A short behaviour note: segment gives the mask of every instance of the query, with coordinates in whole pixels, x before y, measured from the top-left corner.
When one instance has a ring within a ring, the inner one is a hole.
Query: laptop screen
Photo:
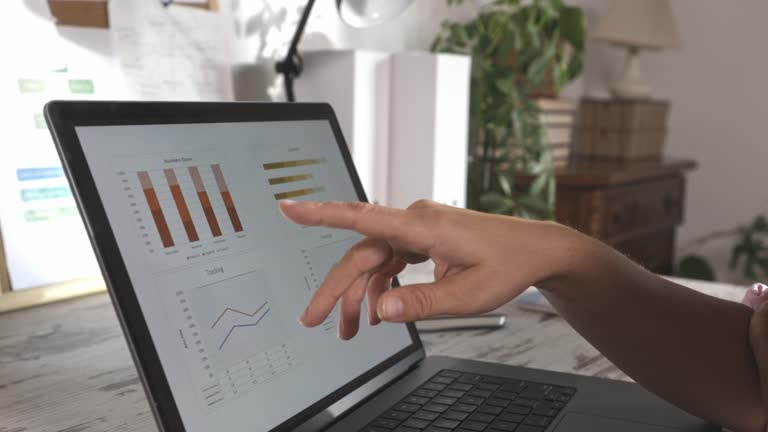
[[[382,323],[377,326],[362,325],[357,338],[344,342],[337,339],[337,309],[321,327],[305,329],[296,321],[332,265],[361,237],[348,231],[294,225],[283,218],[277,207],[278,200],[357,200],[357,194],[328,120],[297,121],[101,126],[77,126],[76,131],[162,365],[183,422],[187,431],[268,431],[412,344],[407,326]],[[368,316],[364,301],[362,317]]]

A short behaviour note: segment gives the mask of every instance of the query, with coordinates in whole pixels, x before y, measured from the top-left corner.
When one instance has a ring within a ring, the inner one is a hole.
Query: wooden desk
[[[0,432],[38,432],[157,431],[156,427],[110,301],[106,295],[102,294],[0,315]],[[451,332],[422,335],[428,353],[460,357],[619,379],[628,379],[574,331],[560,318],[519,310],[511,303],[500,309],[509,316],[507,327],[494,331]],[[744,289],[726,285],[699,283],[694,288],[722,297],[737,300],[743,295]]]

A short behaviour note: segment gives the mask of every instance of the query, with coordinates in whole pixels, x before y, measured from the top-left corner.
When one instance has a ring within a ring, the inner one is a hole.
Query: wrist
[[[573,229],[557,223],[549,222],[541,222],[545,227],[546,234],[540,240],[544,248],[542,256],[549,258],[544,260],[548,267],[541,280],[537,282],[536,287],[543,291],[555,292],[565,287],[576,285],[583,273],[590,271],[591,264],[600,253],[601,243]]]

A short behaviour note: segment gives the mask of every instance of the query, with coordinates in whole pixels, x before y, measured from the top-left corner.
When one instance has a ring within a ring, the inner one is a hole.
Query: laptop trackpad
[[[651,425],[619,419],[590,415],[575,413],[567,413],[563,419],[554,430],[557,432],[582,432],[586,431],[593,432],[614,432],[618,431],[625,432],[667,432],[676,431],[677,429],[655,425]]]

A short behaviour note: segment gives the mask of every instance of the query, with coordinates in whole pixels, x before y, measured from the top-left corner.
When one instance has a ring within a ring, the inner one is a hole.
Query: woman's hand
[[[405,211],[359,203],[280,203],[281,210],[296,223],[355,230],[368,237],[350,250],[329,273],[300,320],[307,326],[316,326],[326,318],[337,302],[341,301],[340,336],[346,339],[355,336],[359,325],[360,304],[368,291],[370,320],[409,321],[433,315],[487,312],[509,301],[530,285],[536,285],[565,319],[598,350],[640,384],[691,413],[736,430],[764,431],[768,420],[766,411],[768,356],[768,306],[755,313],[744,305],[704,295],[652,274],[609,247],[565,227],[556,224],[483,214],[420,201]],[[430,257],[436,262],[435,282],[389,289],[389,280],[409,263],[422,261]]]
[[[313,327],[323,322],[339,301],[341,305],[339,332],[341,338],[350,339],[358,332],[361,303],[368,293],[369,324],[376,325],[382,320],[396,322],[408,322],[439,314],[470,314],[490,311],[506,303],[530,286],[558,277],[569,266],[568,240],[577,237],[573,231],[553,223],[528,221],[509,217],[491,215],[442,205],[428,201],[418,201],[405,210],[395,209],[358,202],[315,203],[282,201],[279,206],[285,216],[296,223],[312,226],[323,226],[357,231],[367,237],[349,251],[328,274],[300,319],[303,325]],[[409,263],[422,262],[430,258],[435,262],[435,283],[416,284],[390,289],[390,281]]]

